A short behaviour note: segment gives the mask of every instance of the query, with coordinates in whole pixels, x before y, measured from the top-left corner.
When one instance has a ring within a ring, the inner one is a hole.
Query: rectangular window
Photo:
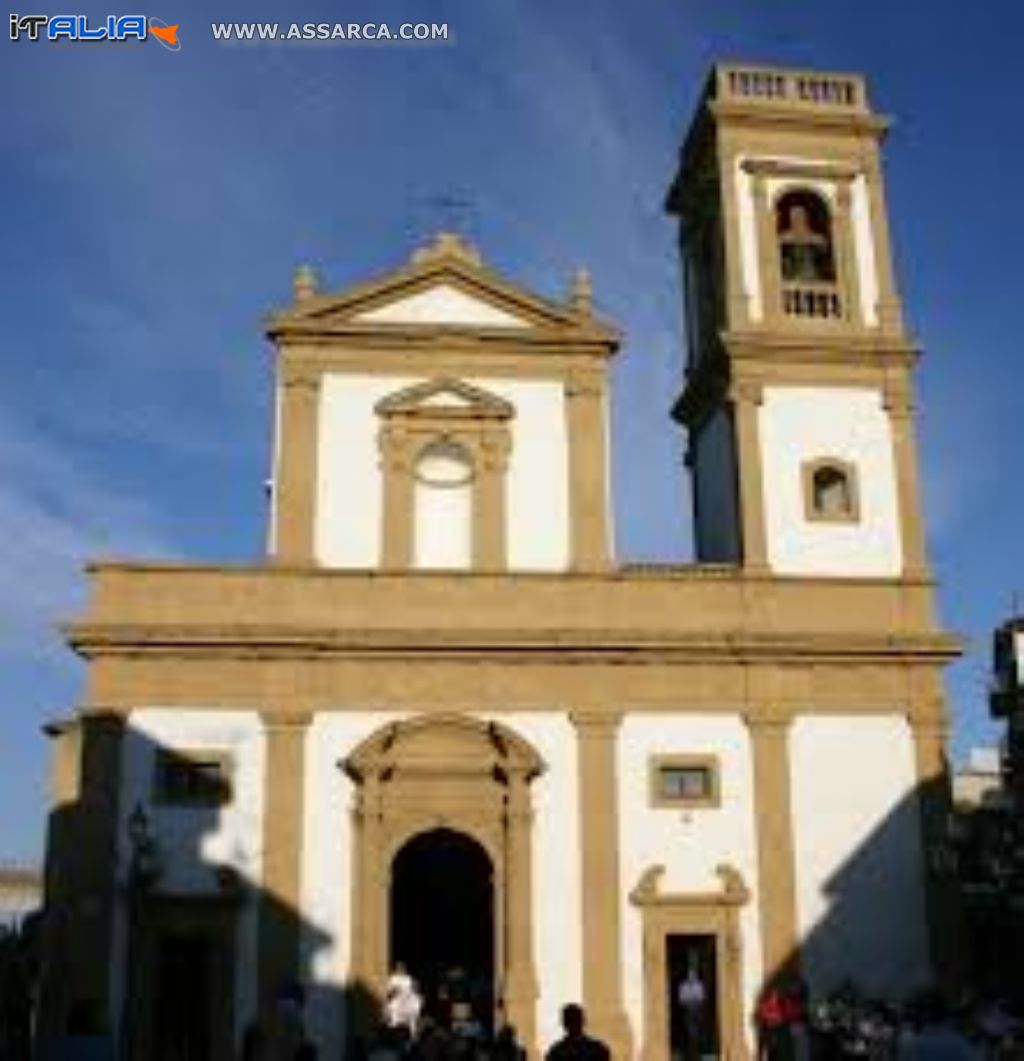
[[[718,806],[720,802],[720,792],[717,760],[711,756],[655,756],[651,764],[651,802],[654,807],[709,807]]]
[[[157,753],[154,799],[156,803],[177,806],[212,807],[224,805],[231,800],[231,779],[230,760],[226,753],[218,752],[178,751],[160,748]]]

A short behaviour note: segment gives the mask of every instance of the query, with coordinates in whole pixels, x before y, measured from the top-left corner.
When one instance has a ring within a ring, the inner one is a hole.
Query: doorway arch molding
[[[356,786],[353,807],[353,862],[351,970],[362,996],[378,997],[388,972],[390,874],[395,855],[415,836],[441,827],[460,832],[478,842],[490,858],[494,873],[495,967],[506,1016],[534,1055],[537,982],[534,962],[532,892],[532,781],[545,770],[545,763],[532,744],[503,724],[466,715],[445,713],[417,716],[382,727],[365,740],[340,764]]]

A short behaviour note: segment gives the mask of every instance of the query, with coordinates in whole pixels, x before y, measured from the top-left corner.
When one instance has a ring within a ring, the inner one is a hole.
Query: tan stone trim
[[[754,777],[757,828],[759,909],[762,942],[763,980],[767,982],[781,972],[799,969],[799,935],[797,925],[795,874],[795,855],[790,785],[788,735],[792,714],[789,710],[774,708],[750,713],[745,717],[750,735]]]
[[[904,331],[902,307],[897,288],[893,266],[892,249],[884,184],[882,176],[878,148],[873,146],[867,148],[864,171],[866,179],[874,256],[879,292],[877,311],[880,331],[888,335],[901,335]]]
[[[287,563],[313,563],[317,496],[316,498],[319,434],[320,379],[318,374],[290,372],[283,373],[278,384],[281,397],[281,410],[278,444],[278,460],[273,488],[275,492],[274,509],[276,525],[273,537],[275,559]]]
[[[857,524],[861,518],[859,472],[854,464],[835,457],[820,457],[801,463],[801,481],[804,505],[804,517],[808,522],[846,524]],[[843,476],[848,490],[849,505],[846,511],[831,513],[820,510],[816,503],[816,489],[815,478],[822,470],[835,470]]]
[[[755,157],[743,160],[742,168],[748,173],[758,176],[773,176],[795,181],[802,180],[819,180],[836,182],[838,185],[847,184],[859,174],[854,166],[842,162],[830,163],[818,163],[802,160]]]
[[[414,566],[416,467],[422,453],[438,441],[453,442],[468,454],[472,464],[472,566],[478,570],[500,571],[506,567],[506,471],[512,443],[508,422],[515,414],[511,404],[461,380],[438,378],[397,392],[378,403],[376,409],[382,424],[378,435],[383,483],[382,562],[385,569],[403,571]],[[428,400],[448,393],[471,404],[428,404]]]
[[[753,172],[752,188],[757,244],[758,269],[761,285],[762,319],[769,327],[777,327],[782,318],[782,280],[780,271],[778,241],[774,206],[769,197],[764,172]]]
[[[495,952],[497,980],[505,985],[505,1011],[533,1058],[537,1057],[535,1008],[538,990],[533,951],[530,781],[544,769],[543,760],[525,739],[498,723],[446,712],[432,717],[422,715],[383,727],[357,747],[342,765],[356,785],[353,847],[352,976],[365,992],[379,997],[385,978],[390,947],[388,905],[391,865],[404,844],[420,833],[441,827],[461,832],[480,843],[491,860],[494,882]]]
[[[603,373],[577,374],[570,379],[565,391],[568,436],[571,549],[571,564],[577,570],[602,571],[610,564],[609,533],[609,485],[607,479],[608,445],[606,415],[607,391]]]
[[[299,962],[301,893],[301,862],[305,814],[305,746],[310,715],[306,712],[289,709],[262,713],[266,745],[265,760],[263,827],[263,863],[260,893],[258,966],[259,997],[264,1004],[271,1001],[284,983],[301,979]]]
[[[720,764],[716,755],[665,753],[651,756],[649,760],[649,804],[654,809],[707,809],[720,807],[722,803],[722,794]],[[704,795],[696,797],[666,795],[662,789],[661,774],[664,769],[697,769],[706,770],[709,780],[709,791]]]
[[[722,882],[722,891],[704,894],[662,893],[659,884],[665,869],[660,865],[647,869],[630,895],[630,902],[638,908],[642,918],[644,1023],[641,1057],[644,1061],[665,1061],[670,1055],[668,1036],[666,938],[671,935],[699,934],[714,936],[718,979],[716,992],[719,1003],[719,1035],[722,1057],[744,1059],[749,1057],[744,1031],[745,1024],[742,1001],[742,936],[739,920],[741,908],[749,901],[749,892],[738,871],[724,864],[716,871]]]
[[[116,1015],[111,1012],[111,970],[113,966],[113,926],[119,886],[116,877],[121,776],[121,754],[125,723],[123,716],[108,710],[97,710],[78,719],[76,744],[78,781],[75,801],[57,807],[51,818],[48,841],[46,919],[40,975],[39,1037],[44,1042],[64,1028],[72,1002],[84,998],[95,1000],[103,1013],[116,1021]]]
[[[735,177],[736,159],[731,151],[723,150],[720,154],[718,164],[718,194],[721,204],[721,221],[726,273],[725,282],[727,289],[725,298],[727,318],[725,324],[728,329],[742,329],[751,323],[751,298],[754,293],[747,289],[742,266],[742,242],[740,236],[738,201],[739,188]],[[699,353],[693,350],[693,355],[699,359]]]
[[[892,437],[894,467],[896,472],[897,502],[899,508],[904,578],[928,577],[930,573],[918,472],[918,450],[908,381],[907,388],[893,387],[887,388],[884,405],[889,414]]]
[[[441,713],[453,710],[550,711],[552,703],[574,701],[596,686],[637,711],[733,714],[756,707],[746,673],[753,661],[726,655],[714,662],[694,660],[676,665],[625,658],[510,658],[507,653],[484,657],[469,653],[463,660],[410,653],[365,659],[329,658],[315,652],[307,656],[282,658],[177,656],[113,658],[93,667],[103,672],[93,684],[108,693],[108,702],[128,714],[140,701],[195,711],[197,704],[216,703],[222,710],[251,710],[255,703],[273,712],[275,703],[290,695],[311,711],[364,711],[366,703],[386,702],[393,709]],[[780,700],[794,711],[803,708],[819,715],[890,715],[905,699],[906,673],[899,660],[840,658],[779,665],[774,654],[767,652],[761,664],[774,676]],[[929,664],[938,673],[945,659]]]
[[[950,771],[946,750],[949,726],[944,705],[941,701],[920,701],[906,713],[913,740],[918,786],[917,792],[923,850],[925,909],[932,969],[945,989],[954,993],[964,988],[968,947],[962,900],[957,881],[953,876],[939,872],[934,864],[935,851],[948,842],[947,824],[952,810]]]
[[[756,572],[768,570],[767,543],[764,510],[764,490],[760,441],[759,408],[762,398],[761,388],[749,385],[734,385],[731,396],[733,421],[736,434],[736,448],[739,494],[738,501],[740,512],[742,562],[745,568]]]
[[[612,1047],[612,1056],[626,1058],[632,1055],[632,1038],[622,999],[622,969],[620,935],[619,824],[616,755],[616,742],[620,716],[611,710],[592,710],[572,711],[571,718],[577,733],[581,851],[582,937],[583,1000],[590,1026]]]

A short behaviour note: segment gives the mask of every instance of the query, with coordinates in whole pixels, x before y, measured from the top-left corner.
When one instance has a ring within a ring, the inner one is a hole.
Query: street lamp
[[[129,1060],[135,1056],[138,1047],[135,1022],[139,1001],[139,986],[141,975],[141,958],[145,952],[141,944],[145,899],[158,881],[161,871],[158,844],[151,831],[149,818],[141,802],[136,805],[128,818],[127,829],[130,851],[127,879],[128,921],[127,961],[128,981],[121,1024],[120,1056]]]

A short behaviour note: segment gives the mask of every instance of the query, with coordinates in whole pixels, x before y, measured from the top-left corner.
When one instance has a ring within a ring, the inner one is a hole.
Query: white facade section
[[[320,1057],[341,1057],[346,1040],[345,1013],[341,995],[350,972],[352,925],[352,900],[354,887],[352,814],[355,786],[338,764],[378,729],[407,717],[399,713],[379,711],[355,712],[317,713],[307,729],[301,886],[302,921],[301,930],[302,968],[310,986],[306,1013],[309,1033],[318,1046]]]
[[[903,715],[871,717],[798,717],[790,733],[791,791],[794,824],[798,930],[802,940],[802,966],[814,991],[828,991],[848,976],[870,994],[900,998],[928,983],[929,970],[924,902],[923,870],[913,737]]]
[[[413,509],[413,562],[415,567],[441,569],[465,569],[471,567],[473,551],[473,469],[471,459],[460,448],[443,443],[427,451],[416,464]]]
[[[714,869],[725,862],[739,870],[753,895],[742,911],[743,961],[742,997],[747,1015],[752,1013],[761,984],[762,963],[757,899],[758,891],[755,802],[752,758],[748,731],[740,716],[630,713],[623,718],[618,737],[617,758],[620,834],[622,946],[624,1006],[637,1043],[643,1039],[644,987],[641,914],[627,898],[645,871],[654,865],[665,866],[661,890],[673,893],[704,893],[721,891],[721,882]],[[721,785],[721,807],[687,810],[652,807],[649,778],[651,756],[677,753],[717,756]]]
[[[260,716],[254,711],[144,708],[131,713],[122,746],[118,836],[118,881],[127,881],[131,856],[127,821],[137,805],[145,809],[158,848],[160,871],[159,892],[177,895],[213,895],[218,893],[217,868],[231,868],[257,895],[262,878],[265,741]],[[154,801],[155,771],[160,749],[183,752],[196,751],[226,753],[231,763],[231,801],[222,807],[164,806]],[[235,961],[235,1014],[237,1038],[257,1009],[258,903],[250,901],[239,906]],[[124,995],[127,927],[124,906],[118,908],[115,923],[114,1013],[119,1013]]]
[[[324,378],[321,390],[315,552],[318,562],[330,567],[371,569],[380,565],[382,532],[382,478],[378,438],[380,424],[374,406],[386,396],[425,379],[331,373]],[[570,565],[568,439],[563,386],[559,381],[476,378],[466,381],[508,400],[516,413],[510,424],[512,439],[506,482],[508,564],[512,570],[564,570]]]
[[[720,408],[701,429],[694,441],[694,497],[696,505],[696,543],[698,560],[702,562],[734,562],[740,557],[740,540],[737,473],[732,419],[728,411]]]
[[[378,438],[380,425],[374,406],[384,397],[420,381],[410,377],[328,374],[322,380],[319,415],[318,474],[314,540],[314,552],[318,562],[330,567],[351,568],[375,568],[381,563],[383,492]]]
[[[449,284],[441,284],[356,315],[354,321],[369,323],[440,324],[498,327],[505,328],[529,328],[530,323],[499,308],[490,303],[472,296]]]
[[[768,559],[771,570],[781,574],[863,577],[889,577],[899,575],[903,566],[892,430],[878,391],[864,388],[766,387],[758,413]],[[829,457],[837,458],[855,467],[859,500],[859,518],[854,522],[827,522],[807,520],[801,470],[806,462]]]
[[[878,308],[879,290],[876,257],[866,178],[859,176],[853,180],[851,188],[851,219],[853,230],[856,266],[862,314],[866,325],[873,327],[878,324]]]
[[[582,999],[582,874],[577,742],[575,729],[565,712],[527,712],[480,716],[507,726],[533,745],[548,767],[530,786],[533,809],[533,878],[534,956],[539,990],[536,1013],[538,1040],[543,1052],[561,1036],[560,1011],[565,1002]]]

